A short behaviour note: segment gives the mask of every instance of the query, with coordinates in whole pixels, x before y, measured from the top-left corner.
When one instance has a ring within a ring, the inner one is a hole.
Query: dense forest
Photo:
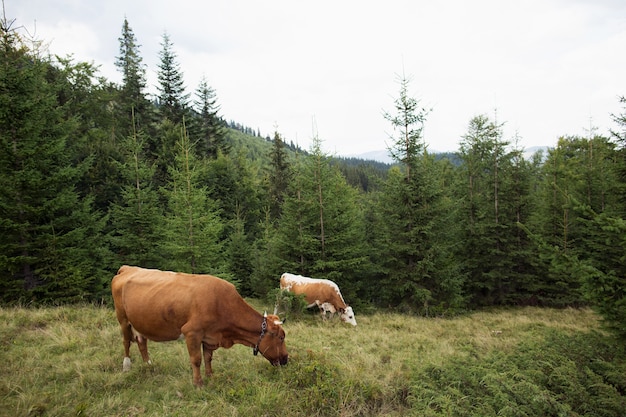
[[[109,282],[121,264],[216,275],[234,282],[244,296],[262,297],[278,286],[278,278],[285,271],[334,280],[357,312],[379,307],[428,316],[446,315],[493,305],[595,306],[619,334],[626,337],[626,99],[617,99],[613,130],[608,138],[589,130],[587,137],[560,137],[555,147],[526,159],[515,138],[503,138],[503,125],[484,114],[471,119],[455,154],[443,158],[428,152],[422,133],[430,112],[408,93],[409,79],[399,78],[395,107],[383,115],[394,131],[390,151],[395,163],[390,165],[332,157],[322,149],[322,139],[315,137],[311,148],[303,151],[276,132],[270,137],[221,115],[217,95],[206,79],[192,92],[186,92],[173,41],[164,33],[159,54],[157,95],[147,95],[146,70],[137,39],[127,19],[122,24],[116,65],[123,77],[119,85],[101,77],[95,65],[48,54],[41,41],[26,36],[13,21],[3,21],[1,30],[0,101],[0,299],[5,304],[51,304],[109,300]]]

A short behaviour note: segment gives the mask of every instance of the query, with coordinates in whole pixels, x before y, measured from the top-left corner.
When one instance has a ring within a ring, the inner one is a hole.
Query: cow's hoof
[[[131,367],[131,361],[129,357],[125,357],[123,361],[123,371],[125,372],[130,371]]]

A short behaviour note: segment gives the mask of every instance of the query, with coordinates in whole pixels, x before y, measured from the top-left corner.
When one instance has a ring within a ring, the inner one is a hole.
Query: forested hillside
[[[164,34],[158,70],[158,95],[147,95],[146,70],[132,27],[124,20],[116,64],[124,80],[119,85],[102,78],[92,64],[47,55],[9,21],[2,21],[0,77],[0,296],[3,303],[52,304],[109,299],[109,281],[121,264],[217,275],[235,283],[243,295],[261,297],[276,287],[283,271],[336,280],[348,302],[364,311],[378,306],[421,315],[446,315],[482,306],[505,305],[569,306],[594,305],[622,335],[626,335],[625,281],[626,217],[626,101],[621,98],[612,136],[563,137],[545,154],[527,160],[513,138],[503,138],[502,124],[480,114],[470,120],[455,157],[441,158],[428,152],[421,133],[429,114],[407,91],[408,80],[400,79],[395,107],[384,115],[395,135],[392,151],[394,166],[335,158],[323,151],[321,138],[314,138],[312,149],[300,150],[277,131],[268,138],[238,122],[227,122],[208,80],[203,80],[192,93],[185,90],[173,42]]]

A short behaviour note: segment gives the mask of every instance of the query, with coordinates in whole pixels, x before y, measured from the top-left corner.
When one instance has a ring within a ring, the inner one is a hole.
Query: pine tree
[[[585,234],[584,244],[580,246],[579,257],[582,261],[579,265],[587,294],[607,324],[623,342],[626,341],[626,268],[624,258],[626,251],[626,226],[624,205],[626,199],[626,99],[621,96],[620,101],[624,106],[622,114],[612,116],[618,128],[611,133],[617,144],[616,148],[594,163],[596,166],[604,161],[612,161],[610,168],[594,174],[610,187],[607,194],[615,195],[614,208],[603,206],[602,212],[593,209],[593,202],[597,199],[591,198],[588,204],[578,204],[578,208],[581,213],[583,229]],[[604,191],[595,193],[604,195]],[[598,146],[592,148],[597,150]]]
[[[392,157],[395,161],[403,164],[406,171],[406,177],[409,181],[412,174],[411,169],[415,164],[425,149],[422,132],[429,110],[419,107],[419,101],[409,95],[408,91],[410,80],[404,76],[397,78],[400,85],[399,97],[395,101],[395,108],[396,114],[384,112],[384,118],[391,123],[398,135],[391,137],[393,143],[389,150]]]
[[[282,216],[272,246],[280,258],[275,270],[292,272],[320,278],[330,279],[340,284],[344,297],[351,298],[358,291],[361,279],[368,269],[369,261],[365,244],[365,225],[356,190],[349,186],[336,167],[331,166],[329,157],[321,150],[321,141],[315,137],[311,151],[294,169],[294,178],[285,197]]]
[[[158,103],[159,109],[163,117],[168,119],[176,124],[182,123],[183,118],[187,112],[188,100],[189,95],[185,93],[183,74],[177,61],[177,56],[173,49],[173,45],[168,34],[164,33],[162,37],[161,49],[159,52],[160,61],[158,66],[159,70],[157,74],[159,84],[157,88],[159,92],[158,99]]]
[[[202,158],[208,158],[215,159],[220,151],[227,155],[230,151],[231,147],[227,140],[223,121],[219,115],[219,108],[215,91],[209,86],[205,77],[203,77],[196,91],[196,102],[195,100],[196,116],[193,120],[193,128],[191,136],[195,139],[198,155]]]
[[[121,203],[113,205],[111,209],[112,237],[113,246],[118,259],[118,264],[136,265],[148,268],[162,268],[162,259],[164,254],[160,250],[160,242],[164,241],[163,230],[164,213],[160,210],[159,197],[153,181],[155,169],[154,164],[150,163],[145,155],[145,136],[140,132],[135,132],[122,143],[125,163],[120,163],[119,169],[124,179],[121,195]]]
[[[500,270],[493,262],[497,259],[506,259],[499,237],[505,227],[499,219],[498,203],[501,197],[498,191],[499,184],[498,168],[503,162],[503,150],[507,143],[502,140],[502,125],[491,121],[484,115],[479,115],[470,121],[468,132],[463,138],[460,148],[461,172],[464,178],[461,182],[463,207],[460,220],[466,225],[463,238],[463,252],[461,256],[467,276],[466,291],[473,299],[474,303],[485,304],[502,303],[504,281]]]
[[[611,131],[611,135],[617,143],[618,149],[616,164],[617,164],[616,173],[618,180],[617,185],[618,187],[617,194],[622,210],[619,217],[626,218],[626,96],[620,97],[620,102],[623,107],[623,113],[616,115],[612,115],[613,120],[618,128]]]
[[[502,125],[481,114],[470,121],[468,132],[463,138],[459,155],[461,162],[457,194],[460,208],[458,222],[464,228],[458,253],[467,277],[465,289],[473,305],[520,304],[562,305],[563,300],[547,285],[545,265],[541,259],[542,249],[520,225],[526,225],[532,222],[531,190],[535,189],[540,161],[530,162],[523,157],[523,151],[516,147],[511,148],[509,142],[502,139]]]
[[[270,156],[270,164],[268,178],[269,191],[268,191],[270,215],[274,221],[280,217],[285,194],[291,178],[290,166],[284,144],[279,133],[275,131]]]
[[[133,130],[145,131],[148,127],[150,119],[150,104],[145,95],[146,84],[146,70],[140,52],[140,47],[133,31],[129,24],[128,20],[124,18],[121,37],[118,38],[120,45],[119,55],[116,59],[115,64],[122,74],[122,83],[120,97],[121,112],[123,116],[122,131],[121,135],[131,135]]]
[[[163,262],[166,269],[182,271],[193,273],[209,273],[218,274],[227,269],[222,256],[221,236],[223,227],[215,202],[208,197],[207,189],[200,181],[203,175],[203,162],[197,159],[192,145],[186,131],[182,127],[176,149],[175,162],[170,168],[171,181],[163,190],[167,200],[167,209],[165,227],[165,238],[161,248],[167,255]]]
[[[385,240],[377,239],[377,263],[382,266],[383,274],[380,278],[379,288],[385,288],[378,295],[380,302],[424,314],[458,307],[460,300],[460,280],[448,246],[444,239],[451,225],[445,221],[448,217],[441,214],[441,210],[449,210],[438,180],[439,167],[432,156],[427,153],[422,133],[427,111],[418,105],[418,101],[408,96],[408,80],[404,77],[399,80],[401,93],[396,101],[396,116],[385,112],[385,118],[391,122],[397,136],[392,138],[394,143],[390,150],[394,159],[402,164],[403,172],[395,167],[390,171],[380,198],[378,210],[379,229]]]

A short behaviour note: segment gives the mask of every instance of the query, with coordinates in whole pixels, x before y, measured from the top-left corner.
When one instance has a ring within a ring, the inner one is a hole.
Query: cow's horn
[[[264,316],[266,319],[267,315],[267,311],[264,311]]]

